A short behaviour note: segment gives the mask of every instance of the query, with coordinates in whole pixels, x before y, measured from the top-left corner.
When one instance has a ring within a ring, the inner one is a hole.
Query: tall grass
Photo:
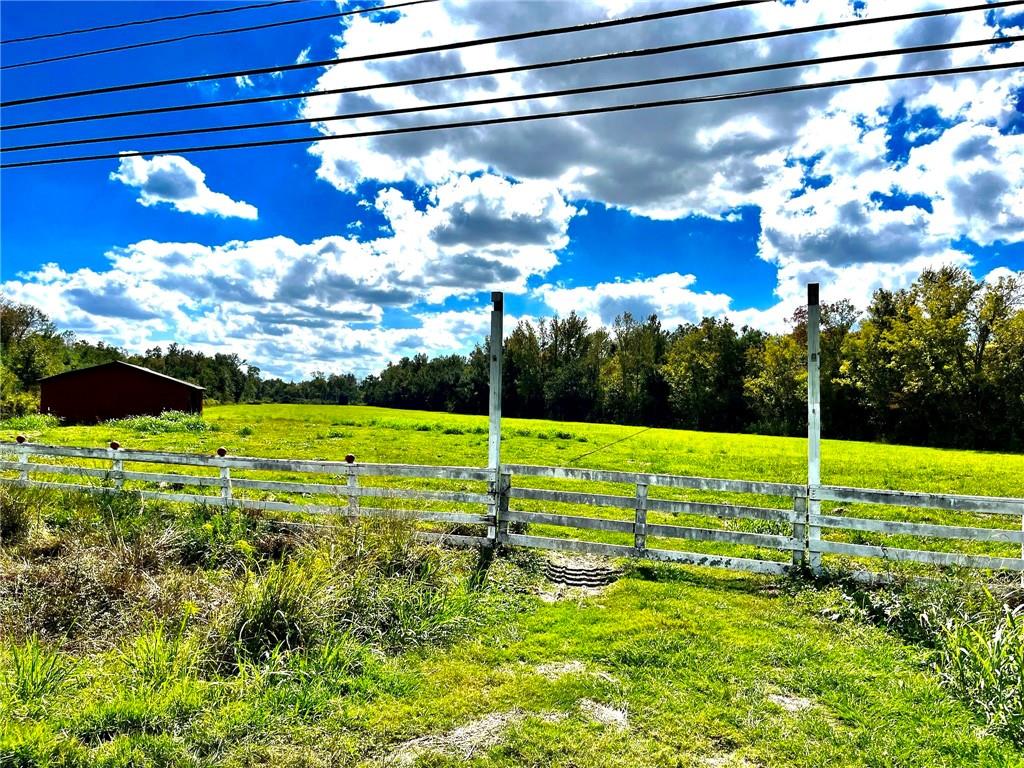
[[[22,488],[4,483],[0,485],[0,545],[9,545],[17,543],[26,538],[32,526],[33,517],[37,516],[41,505],[44,501],[38,489]]]

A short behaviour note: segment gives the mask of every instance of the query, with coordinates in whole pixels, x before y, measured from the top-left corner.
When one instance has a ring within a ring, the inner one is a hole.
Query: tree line
[[[1024,449],[1024,281],[1020,273],[984,283],[959,267],[926,270],[906,290],[877,290],[863,314],[847,301],[821,305],[821,387],[823,432],[826,437],[1007,450]],[[610,327],[594,327],[577,314],[519,323],[504,341],[503,412],[509,416],[618,423],[715,431],[800,435],[806,430],[806,307],[795,310],[786,333],[770,334],[713,317],[667,330],[656,317],[619,316]],[[352,403],[464,413],[486,413],[488,394],[488,357],[485,339],[467,355],[405,357],[359,382],[354,376],[318,374],[300,383],[261,378],[259,370],[233,355],[194,353],[175,344],[134,355],[62,333],[36,308],[2,302],[0,318],[5,412],[17,406],[19,396],[29,408],[34,382],[45,374],[119,358],[206,386],[207,396],[222,402],[297,402]]]

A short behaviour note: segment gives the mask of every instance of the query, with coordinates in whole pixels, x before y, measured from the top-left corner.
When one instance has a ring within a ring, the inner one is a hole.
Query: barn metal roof
[[[197,390],[205,391],[205,388],[184,380],[179,379],[139,366],[122,361],[113,361],[96,365],[67,371],[39,379],[41,382],[82,373],[88,371],[114,366],[121,366],[141,371],[152,376],[159,377],[188,387]]]

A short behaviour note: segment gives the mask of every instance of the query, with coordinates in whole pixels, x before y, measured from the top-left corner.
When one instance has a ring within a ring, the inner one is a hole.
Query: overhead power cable
[[[466,72],[427,76],[418,78],[311,91],[263,95],[237,99],[176,105],[56,118],[0,126],[0,131],[49,126],[73,123],[231,106],[236,106],[329,95],[336,95],[395,87],[403,87],[566,66],[664,54],[731,44],[757,41],[792,35],[828,31],[857,26],[909,20],[978,10],[993,7],[989,2],[956,8],[932,10],[869,18],[858,18],[809,26],[744,34],[649,48],[579,57],[532,64],[516,65]],[[1024,5],[1024,0],[1008,0],[1003,6]],[[346,59],[335,59],[332,63],[342,63]]]
[[[521,32],[422,47],[354,56],[241,70],[101,87],[77,91],[59,93],[0,102],[0,108],[79,97],[97,95],[237,77],[263,75],[272,73],[322,67],[342,63],[353,63],[461,49],[470,47],[610,28],[619,26],[694,15],[775,1],[771,0],[729,0],[717,3],[575,25]],[[1015,3],[1022,0],[1002,0]],[[989,3],[979,7],[989,7]]]
[[[55,38],[95,32],[190,18],[232,13],[249,10],[255,10],[299,3],[307,0],[276,0],[271,2],[200,11],[141,20],[136,20],[78,29],[58,31],[2,40],[0,44],[8,44]]]
[[[926,45],[829,56],[662,77],[514,95],[491,97],[469,100],[312,117],[201,127],[47,142],[1,148],[3,152],[12,152],[67,147],[118,141],[134,141],[166,137],[280,127],[287,126],[437,111],[597,93],[643,87],[649,87],[725,77],[748,75],[788,69],[901,55],[925,53],[1024,41],[1024,34],[1013,36],[941,43]]]
[[[299,144],[316,144],[321,142],[346,139],[379,137],[473,127],[479,127],[602,114],[769,96],[869,83],[966,74],[1020,68],[1024,67],[1024,60],[855,77],[824,82],[804,83],[762,89],[732,92],[635,103],[599,106],[560,111],[432,124],[394,127],[315,137],[297,137],[212,145],[158,148],[145,151],[123,152],[33,160],[1,164],[0,169],[8,169],[169,154],[183,154]]]
[[[0,66],[0,70],[9,70],[50,63],[60,62],[98,55],[137,49],[223,35],[257,31],[305,23],[384,11],[410,6],[433,2],[438,0],[407,0],[387,5],[369,7],[293,19],[282,20],[255,25],[218,30],[191,33],[177,36],[61,55],[47,58],[8,64]]]

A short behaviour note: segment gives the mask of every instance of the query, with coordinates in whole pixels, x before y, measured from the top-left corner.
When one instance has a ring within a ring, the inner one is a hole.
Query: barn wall
[[[162,377],[120,366],[111,366],[84,370],[41,382],[41,412],[55,415],[70,423],[87,423],[138,415],[159,415],[162,411],[175,410],[202,413],[202,392]]]

